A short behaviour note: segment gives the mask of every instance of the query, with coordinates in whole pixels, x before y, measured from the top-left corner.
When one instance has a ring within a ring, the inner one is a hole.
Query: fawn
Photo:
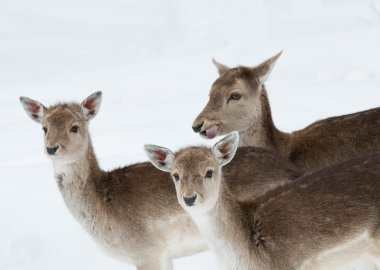
[[[365,254],[373,257],[379,264],[380,254],[380,153],[360,157],[331,166],[300,177],[296,180],[271,190],[262,196],[245,202],[238,202],[223,177],[221,168],[233,159],[238,145],[238,133],[234,132],[221,140],[211,149],[204,147],[189,147],[174,153],[165,148],[151,145],[144,147],[153,165],[163,171],[170,172],[176,188],[178,202],[190,215],[207,241],[210,248],[216,255],[221,268],[226,270],[259,269],[267,270],[274,269],[288,270],[293,269],[335,269]]]
[[[189,216],[175,201],[175,191],[166,173],[159,172],[148,162],[135,164],[107,172],[100,169],[92,144],[89,131],[89,121],[98,114],[102,97],[101,91],[88,96],[82,103],[60,103],[47,107],[37,101],[24,97],[19,98],[25,110],[32,119],[43,126],[45,153],[51,159],[54,169],[54,175],[63,198],[69,210],[76,219],[108,253],[134,264],[139,270],[172,269],[172,259],[193,254],[207,249],[206,242]],[[226,180],[235,175],[239,176],[241,182],[231,182],[231,189],[242,202],[260,196],[271,188],[291,181],[304,173],[288,161],[265,150],[253,148],[242,148],[237,152],[236,162],[226,167]]]
[[[353,114],[329,118],[315,122],[303,129],[290,133],[286,133],[277,129],[273,122],[268,98],[264,83],[267,79],[281,53],[252,68],[241,66],[232,69],[213,60],[219,71],[219,77],[212,86],[208,103],[194,121],[192,130],[199,132],[201,136],[209,139],[235,131],[239,131],[240,139],[239,146],[255,146],[274,151],[299,166],[307,170],[313,170],[363,154],[369,153],[375,150],[380,150],[380,109],[378,108]]]

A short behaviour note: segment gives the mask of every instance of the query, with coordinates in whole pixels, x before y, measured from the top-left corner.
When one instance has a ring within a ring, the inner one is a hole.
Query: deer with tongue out
[[[238,131],[240,138],[239,146],[249,146],[260,147],[273,151],[286,158],[300,167],[307,170],[313,170],[357,156],[380,150],[380,109],[377,108],[352,114],[329,118],[315,122],[303,129],[289,133],[283,132],[277,129],[273,122],[267,93],[264,85],[281,53],[280,53],[254,67],[239,66],[235,68],[230,68],[213,60],[219,72],[219,78],[212,84],[208,103],[194,121],[193,126],[194,132],[198,132],[203,137],[211,139],[219,135],[224,135],[234,131]]]

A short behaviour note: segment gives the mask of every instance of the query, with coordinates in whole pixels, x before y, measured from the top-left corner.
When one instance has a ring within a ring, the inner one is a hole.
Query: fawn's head
[[[209,96],[209,100],[205,107],[193,122],[193,127],[194,132],[199,132],[202,137],[211,139],[219,135],[223,135],[235,131],[242,132],[246,130],[254,124],[259,122],[262,116],[262,110],[260,97],[263,84],[267,79],[276,61],[281,54],[281,52],[253,68],[240,66],[235,68],[230,68],[212,59],[218,70],[220,76],[213,84]]]
[[[53,160],[59,160],[68,162],[72,162],[86,154],[89,141],[88,122],[96,115],[99,110],[102,96],[101,92],[96,92],[85,99],[81,104],[75,103],[62,103],[47,107],[37,101],[24,97],[19,97],[22,105],[28,115],[36,122],[42,125],[44,135],[45,153]]]
[[[234,156],[237,149],[239,137],[238,132],[233,132],[214,145],[212,149],[204,147],[189,147],[174,153],[166,148],[153,145],[145,145],[145,150],[150,160],[154,166],[161,170],[166,171],[171,173],[176,189],[178,201],[183,208],[190,213],[200,213],[208,211],[214,207],[218,198],[220,185],[222,180],[221,167],[230,162]]]

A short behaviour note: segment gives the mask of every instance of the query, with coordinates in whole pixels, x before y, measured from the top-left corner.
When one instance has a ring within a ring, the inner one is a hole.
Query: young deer
[[[24,97],[20,98],[22,105],[29,116],[38,123],[42,124],[45,135],[45,152],[52,161],[54,169],[54,174],[65,203],[72,214],[79,222],[105,250],[136,265],[138,269],[172,269],[172,258],[190,255],[208,248],[206,243],[187,213],[176,203],[175,192],[167,174],[159,172],[148,162],[136,164],[108,172],[100,169],[94,152],[88,128],[89,120],[95,117],[99,110],[101,101],[101,91],[91,95],[81,103],[61,103],[47,108],[37,101]],[[246,148],[238,152],[235,163],[226,167],[227,179],[236,174],[242,181],[232,182],[230,187],[240,200],[247,200],[261,195],[275,186],[281,185],[298,177],[302,172],[289,162],[263,150]]]
[[[260,198],[243,203],[237,201],[223,178],[221,168],[233,159],[238,143],[238,133],[235,132],[224,138],[211,149],[203,147],[190,147],[173,154],[169,149],[150,145],[145,147],[152,163],[161,170],[170,172],[174,181],[179,203],[190,215],[207,241],[210,248],[216,255],[221,268],[230,270],[255,269],[269,270],[274,269],[288,270],[293,269],[335,269],[365,254],[376,258],[378,264],[380,256],[380,154],[374,154],[357,158],[302,176],[297,180],[272,190]]]
[[[372,152],[380,149],[380,109],[378,108],[353,114],[325,119],[314,123],[301,130],[290,133],[285,133],[277,129],[273,122],[267,94],[264,84],[281,52],[253,68],[240,66],[236,68],[230,68],[213,60],[218,69],[220,77],[213,83],[208,103],[193,123],[193,130],[200,133],[202,137],[211,138],[234,131],[238,131],[241,139],[238,146],[253,146],[260,147],[277,152],[297,165],[307,170],[314,170],[355,156]]]

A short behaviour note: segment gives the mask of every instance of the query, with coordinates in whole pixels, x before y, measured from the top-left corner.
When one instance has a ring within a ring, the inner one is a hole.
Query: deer
[[[44,152],[53,164],[54,174],[59,190],[68,209],[74,217],[106,253],[134,265],[140,270],[166,270],[173,269],[173,259],[194,254],[207,250],[207,244],[188,214],[176,203],[175,190],[169,180],[169,176],[163,172],[158,172],[150,162],[137,163],[106,172],[101,169],[94,151],[89,130],[89,122],[98,114],[102,98],[102,92],[95,92],[80,103],[72,102],[63,102],[47,107],[35,100],[25,97],[20,97],[21,104],[30,118],[42,126],[44,134]],[[305,172],[286,160],[265,150],[257,148],[241,148],[236,155],[236,162],[226,167],[226,177],[237,175],[242,181],[231,181],[231,189],[242,202],[260,196],[273,187],[283,185],[299,177]],[[252,181],[253,176],[256,181]]]
[[[219,76],[212,85],[209,95],[209,101],[193,122],[193,130],[204,138],[211,139],[219,135],[224,135],[237,130],[240,136],[239,146],[254,146],[273,151],[286,158],[298,166],[308,171],[315,170],[352,157],[380,150],[380,109],[378,108],[341,116],[333,117],[317,121],[302,129],[289,133],[278,130],[273,121],[270,105],[265,85],[274,66],[282,52],[281,52],[254,67],[239,66],[231,68],[212,59],[218,70]]]
[[[187,211],[207,241],[210,249],[215,255],[221,269],[247,270],[252,269],[272,270],[309,269],[313,270],[328,269],[337,269],[347,263],[365,255],[372,257],[378,266],[380,261],[380,153],[374,153],[338,163],[304,175],[293,181],[270,190],[262,196],[240,203],[232,193],[224,178],[222,168],[232,160],[238,147],[239,136],[238,132],[233,132],[222,139],[211,148],[205,147],[188,147],[175,152],[163,147],[152,145],[146,145],[145,150],[149,159],[155,167],[162,171],[170,173],[176,190],[178,203]]]

